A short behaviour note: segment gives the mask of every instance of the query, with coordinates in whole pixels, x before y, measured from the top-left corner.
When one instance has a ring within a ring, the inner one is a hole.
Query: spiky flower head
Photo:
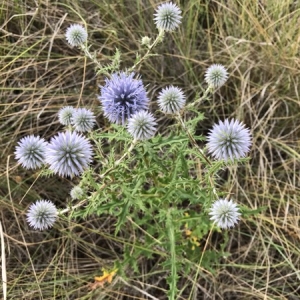
[[[74,112],[75,111],[74,107],[70,106],[68,106],[61,108],[58,112],[59,122],[63,125],[67,126],[71,124],[71,120]]]
[[[92,147],[89,141],[84,137],[76,132],[65,131],[67,132],[61,132],[52,138],[48,147],[46,161],[49,165],[50,170],[54,171],[54,173],[57,173],[61,176],[67,176],[72,177],[80,174],[87,168],[89,163],[92,159]]]
[[[160,93],[158,97],[158,104],[161,110],[165,113],[175,113],[181,110],[185,104],[186,101],[185,96],[180,88],[179,88],[172,85],[171,86],[164,88]]]
[[[249,129],[243,124],[237,120],[231,119],[233,120],[225,119],[225,122],[221,121],[213,126],[208,136],[208,142],[207,144],[208,150],[212,155],[214,157],[219,160],[223,160],[227,161],[241,158],[246,156],[248,152],[251,145],[251,139]]]
[[[72,188],[70,192],[70,195],[73,200],[81,199],[84,194],[84,193],[83,189],[79,186],[76,186]]]
[[[213,88],[217,88],[222,86],[227,81],[228,77],[228,73],[226,69],[223,65],[219,64],[212,64],[206,71],[205,76],[205,80],[209,87]]]
[[[18,142],[18,146],[16,146],[15,155],[15,156],[19,163],[21,163],[24,168],[29,169],[35,169],[41,167],[44,163],[48,144],[44,139],[37,136],[30,135],[23,138]]]
[[[98,98],[101,102],[103,107],[104,115],[108,118],[110,122],[124,125],[127,119],[131,117],[134,113],[148,108],[148,99],[145,88],[141,79],[138,78],[136,79],[133,78],[135,74],[133,73],[128,74],[124,72],[118,73],[113,73],[110,79],[106,78],[106,83],[104,87],[100,87],[101,89],[101,94]]]
[[[30,226],[34,228],[34,229],[38,229],[41,230],[51,228],[55,222],[57,217],[58,212],[56,206],[49,200],[37,200],[35,203],[31,204],[27,213],[27,220]]]
[[[69,26],[66,31],[66,39],[68,43],[72,46],[79,46],[87,41],[87,39],[88,35],[86,30],[82,25],[78,24],[73,24]]]
[[[155,12],[157,12],[153,15],[155,16],[154,20],[158,29],[164,31],[173,31],[178,27],[181,22],[181,11],[177,5],[172,3],[173,2],[167,2],[169,3],[164,3],[158,6]]]
[[[93,113],[93,112],[88,109],[84,108],[79,108],[75,110],[72,117],[71,122],[74,127],[76,131],[83,132],[91,131],[95,124],[95,117]]]
[[[145,140],[149,139],[153,137],[156,131],[156,128],[155,128],[157,124],[152,114],[146,111],[139,111],[134,114],[128,121],[128,126],[127,124],[128,131],[133,137],[136,140]]]
[[[141,41],[141,45],[149,47],[151,42],[151,38],[147,37],[149,36],[145,36],[143,37],[142,37]]]
[[[221,228],[226,229],[234,226],[239,220],[240,215],[238,206],[232,200],[220,199],[216,201],[215,201],[210,209],[209,215],[211,216],[210,218],[215,224]]]

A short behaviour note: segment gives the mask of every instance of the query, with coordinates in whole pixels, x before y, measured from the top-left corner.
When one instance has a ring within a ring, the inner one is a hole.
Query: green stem
[[[147,51],[142,58],[139,59],[128,71],[130,72],[137,68],[138,64],[139,65],[149,57],[151,52],[156,45],[161,41],[164,35],[164,31],[162,30],[161,30],[153,43],[149,46]]]
[[[171,264],[171,282],[169,283],[170,289],[169,300],[174,300],[176,296],[177,286],[176,287],[177,279],[177,272],[176,259],[175,238],[173,222],[171,214],[169,209],[167,214],[166,223],[168,234],[170,244]]]
[[[91,54],[89,51],[87,46],[83,44],[81,45],[81,49],[84,53],[86,57],[90,58],[100,71],[102,69],[102,65],[100,63],[96,58],[95,55]]]
[[[211,166],[211,163],[204,153],[204,152],[198,145],[196,141],[186,126],[179,112],[177,115],[177,116],[180,122],[183,129],[187,134],[190,140],[193,145],[199,152],[201,156],[206,163]]]
[[[130,153],[133,149],[137,142],[137,140],[133,140],[133,141],[129,148],[128,149],[123,155],[120,159],[115,162],[114,166],[107,170],[102,174],[98,177],[100,177],[100,179],[102,179],[109,173],[117,167],[126,157],[126,156],[130,154]]]
[[[201,95],[203,96],[197,99],[193,102],[188,104],[189,105],[186,105],[185,109],[187,109],[191,107],[193,107],[197,104],[203,101],[209,94],[210,92],[211,94],[212,90],[209,86],[205,91],[203,95]]]

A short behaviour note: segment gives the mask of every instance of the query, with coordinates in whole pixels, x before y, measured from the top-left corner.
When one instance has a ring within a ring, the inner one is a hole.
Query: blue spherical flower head
[[[209,215],[211,216],[210,219],[218,226],[223,229],[226,229],[234,226],[239,220],[239,218],[241,214],[239,213],[239,209],[235,203],[231,200],[229,201],[225,199],[220,199],[213,203],[213,204],[210,210]]]
[[[135,140],[145,140],[149,139],[153,137],[156,131],[156,128],[155,128],[157,124],[152,114],[146,111],[140,111],[132,115],[132,116],[128,121],[128,132],[132,135]]]
[[[228,73],[224,66],[219,64],[212,64],[207,70],[205,74],[205,80],[209,86],[209,87],[213,88],[217,88],[222,86],[227,81],[228,77]]]
[[[61,108],[58,113],[59,121],[61,124],[67,126],[71,124],[71,120],[73,115],[75,111],[74,107],[70,106],[66,106],[66,107]]]
[[[106,83],[104,87],[100,87],[101,89],[101,94],[98,98],[101,102],[103,107],[104,115],[108,118],[110,122],[124,125],[127,119],[129,118],[136,112],[147,109],[149,100],[147,96],[145,88],[141,79],[134,79],[134,73],[128,74],[121,72],[112,74],[110,79],[106,79]]]
[[[163,89],[160,93],[158,97],[158,104],[161,110],[165,113],[174,113],[178,112],[182,109],[185,104],[186,99],[181,89],[172,85],[168,87]]]
[[[67,176],[71,177],[79,175],[87,168],[92,159],[92,147],[89,141],[84,137],[76,132],[66,131],[68,132],[62,132],[57,135],[51,139],[47,152],[46,161],[49,165],[49,169],[62,176]]]
[[[251,139],[249,129],[245,128],[245,125],[241,123],[237,120],[231,120],[226,119],[224,122],[220,121],[219,123],[214,125],[210,132],[208,136],[208,142],[207,144],[208,150],[212,155],[214,157],[219,160],[223,160],[227,161],[241,158],[245,157],[248,152],[251,145]]]
[[[181,11],[178,6],[174,4],[171,2],[167,3],[164,3],[158,6],[154,15],[155,16],[154,20],[156,24],[156,27],[160,30],[169,31],[173,31],[178,27],[181,22]]]
[[[44,163],[48,144],[44,139],[37,136],[38,137],[31,135],[23,138],[19,141],[15,151],[15,156],[19,163],[21,163],[24,168],[29,169],[35,169],[41,167]]]
[[[93,113],[89,109],[83,108],[79,108],[75,110],[71,119],[71,122],[74,127],[76,131],[83,132],[91,131],[95,124],[95,117]]]
[[[31,204],[27,213],[27,220],[30,226],[34,228],[34,229],[38,229],[41,230],[51,228],[55,222],[58,214],[56,207],[51,201],[47,200],[39,200],[32,204]]]
[[[83,26],[78,24],[72,24],[67,28],[66,35],[66,39],[68,43],[72,46],[79,46],[84,43],[86,42],[88,36],[87,32]]]

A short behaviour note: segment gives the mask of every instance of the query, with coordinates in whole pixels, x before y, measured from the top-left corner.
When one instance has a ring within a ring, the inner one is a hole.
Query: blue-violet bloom
[[[160,108],[164,113],[168,113],[170,114],[179,112],[183,107],[185,104],[186,100],[184,95],[181,89],[172,85],[170,86],[165,88],[159,93],[158,100],[158,104]]]
[[[67,28],[66,35],[66,39],[68,43],[72,46],[79,46],[87,41],[87,39],[88,35],[86,30],[82,25],[78,24],[72,24]]]
[[[167,2],[169,3],[164,3],[158,6],[155,12],[157,12],[153,15],[155,16],[154,20],[158,29],[164,31],[173,31],[178,27],[181,22],[181,11],[177,5],[172,3],[173,2]]]
[[[32,204],[31,204],[27,213],[27,220],[30,226],[34,228],[34,229],[38,229],[41,230],[51,228],[55,222],[57,217],[58,212],[56,207],[51,201],[47,200],[39,200]]]
[[[136,112],[147,109],[149,100],[144,86],[142,80],[138,78],[134,80],[134,73],[127,74],[124,72],[112,74],[110,79],[106,79],[106,83],[104,87],[100,87],[101,89],[101,94],[98,98],[101,102],[103,107],[104,115],[113,123],[125,125],[126,120],[132,116]]]
[[[47,151],[46,161],[49,165],[49,169],[62,176],[67,176],[71,177],[79,175],[87,168],[92,159],[92,147],[89,141],[84,137],[76,132],[66,131],[68,132],[61,132],[52,138],[48,147],[48,153]]]
[[[210,209],[209,215],[211,216],[210,219],[218,226],[223,229],[226,229],[232,227],[239,221],[240,217],[239,209],[237,205],[231,200],[229,201],[225,199],[220,199],[216,201],[215,201]]]
[[[71,124],[71,120],[75,110],[74,107],[70,106],[68,106],[61,108],[58,112],[59,122],[63,125],[67,126]]]
[[[145,140],[149,139],[153,137],[156,131],[156,128],[155,128],[157,124],[152,114],[146,111],[140,111],[138,112],[137,112],[133,115],[131,117],[128,121],[128,126],[127,124],[128,131],[133,137],[136,140]]]
[[[208,142],[207,144],[208,150],[212,155],[215,159],[222,160],[228,161],[245,157],[248,152],[251,145],[251,138],[250,133],[248,128],[245,128],[245,125],[241,123],[237,120],[231,119],[233,120],[226,119],[224,122],[220,121],[219,123],[214,125],[210,132],[208,136]]]
[[[224,66],[219,64],[212,64],[206,71],[205,76],[205,80],[209,87],[213,88],[217,88],[222,86],[227,81],[228,77],[228,73]]]
[[[19,163],[21,163],[24,168],[29,169],[35,169],[41,167],[45,162],[45,157],[47,149],[48,144],[44,139],[37,136],[30,135],[23,138],[18,142],[18,146],[16,146],[15,155],[15,156]]]
[[[76,131],[83,132],[91,131],[95,124],[95,117],[93,113],[93,112],[88,109],[84,108],[79,108],[75,110],[72,117],[71,122],[74,127]]]

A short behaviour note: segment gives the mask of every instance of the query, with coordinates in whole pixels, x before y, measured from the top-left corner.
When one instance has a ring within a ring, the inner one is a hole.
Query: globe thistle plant
[[[137,112],[129,119],[127,127],[128,128],[128,132],[132,135],[135,140],[146,140],[151,138],[155,135],[156,128],[155,128],[157,124],[152,114],[146,111],[141,111]]]
[[[95,117],[93,113],[89,109],[83,108],[79,108],[74,111],[71,121],[76,131],[83,132],[91,131],[95,124]]]
[[[134,113],[148,108],[148,99],[145,88],[141,79],[134,79],[134,73],[128,74],[121,72],[112,74],[110,79],[106,79],[106,83],[104,87],[100,87],[101,89],[101,94],[98,98],[101,102],[103,107],[104,115],[108,118],[110,122],[124,125],[127,119],[131,117]]]
[[[86,42],[87,40],[88,35],[86,30],[82,25],[78,24],[73,24],[69,26],[66,31],[66,39],[68,43],[72,46],[79,46]]]
[[[225,161],[237,159],[245,157],[248,152],[251,145],[251,139],[249,129],[244,127],[246,126],[237,120],[231,119],[233,120],[226,119],[224,122],[220,121],[219,123],[214,125],[210,132],[208,136],[208,142],[207,144],[208,150],[212,155],[214,157],[219,160],[225,160]]]
[[[163,89],[160,93],[158,97],[158,104],[161,110],[165,113],[175,113],[181,110],[185,104],[186,100],[184,95],[181,89],[172,85],[168,87]]]
[[[41,230],[51,228],[55,222],[57,217],[58,212],[56,207],[51,201],[47,200],[39,200],[32,204],[31,204],[27,213],[27,220],[30,226],[34,228],[34,229],[38,229]]]
[[[154,20],[158,29],[158,30],[165,31],[173,31],[178,27],[181,22],[181,11],[178,6],[174,4],[171,2],[167,3],[164,3],[158,6],[154,15]]]
[[[71,195],[72,200],[76,200],[81,199],[84,194],[84,192],[80,186],[76,186],[72,188],[70,192],[70,197]]]
[[[19,141],[15,151],[15,156],[19,163],[21,163],[24,168],[29,169],[35,169],[41,167],[44,163],[48,144],[44,139],[37,136],[30,135],[23,138]]]
[[[211,216],[210,219],[218,226],[223,229],[226,229],[232,227],[239,221],[240,217],[239,209],[235,203],[231,200],[229,201],[225,199],[220,199],[213,203],[213,204],[211,208],[210,209],[209,215]]]
[[[212,64],[206,71],[205,76],[205,80],[209,87],[213,88],[217,88],[222,86],[227,81],[228,77],[228,73],[224,66],[219,64]]]
[[[67,176],[72,177],[81,173],[87,168],[89,163],[92,159],[92,147],[90,143],[87,139],[76,132],[66,131],[68,132],[61,132],[57,135],[52,138],[49,145],[47,154],[46,161],[49,165],[50,170],[62,176]]]
[[[61,108],[58,113],[59,121],[61,124],[67,126],[71,124],[71,120],[75,110],[74,107],[70,106],[66,106],[66,107]]]

